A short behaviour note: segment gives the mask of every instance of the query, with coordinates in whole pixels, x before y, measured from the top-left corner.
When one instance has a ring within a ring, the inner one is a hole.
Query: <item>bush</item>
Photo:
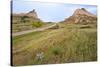
[[[61,47],[54,47],[53,49],[52,47],[52,52],[54,55],[58,55],[62,54],[63,50]]]
[[[21,18],[21,22],[23,22],[24,23],[28,21],[29,20],[25,20],[30,17],[26,16],[22,16]]]
[[[32,25],[34,27],[41,27],[43,24],[44,23],[39,21],[37,22],[33,22]]]

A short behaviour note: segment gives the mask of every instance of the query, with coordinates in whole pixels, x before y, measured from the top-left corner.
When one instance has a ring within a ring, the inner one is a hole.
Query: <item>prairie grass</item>
[[[25,65],[32,64],[30,65],[39,64],[46,64],[63,63],[78,62],[95,61],[97,60],[97,31],[95,25],[89,25],[88,24],[89,28],[86,27],[86,28],[80,28],[84,26],[85,27],[85,25],[80,25],[70,24],[64,25],[66,24],[59,24],[60,27],[64,27],[63,28],[55,29],[46,30],[41,32],[35,32],[28,34],[18,36],[14,37],[13,38],[12,43],[13,41],[13,65]],[[42,54],[39,56],[43,58],[39,59],[38,59],[37,55],[40,54]]]

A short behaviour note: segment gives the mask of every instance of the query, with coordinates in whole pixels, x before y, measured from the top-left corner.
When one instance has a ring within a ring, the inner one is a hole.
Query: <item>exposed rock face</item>
[[[34,9],[25,15],[27,15],[27,16],[35,18],[38,18],[37,13],[36,14],[35,9]]]
[[[41,21],[38,17],[36,12],[34,8],[33,10],[27,13],[22,13],[16,14],[12,14],[12,19],[13,17],[12,21],[13,19],[13,23],[19,23],[23,21],[21,20],[26,20],[26,22],[39,21]]]
[[[97,18],[96,15],[93,14],[89,12],[84,8],[80,8],[82,9],[76,9],[76,10],[73,14],[73,15],[63,21],[69,23],[74,23],[79,24],[77,23],[85,24],[92,23],[96,23],[97,22]]]
[[[89,12],[84,8],[80,8],[82,9],[76,9],[76,10],[73,15],[73,16],[80,15],[85,15],[93,17],[95,17],[97,16]]]
[[[34,18],[38,18],[37,13],[36,14],[35,9],[33,9],[33,10],[27,13],[25,13],[13,14],[13,16],[26,16]]]
[[[37,22],[42,22],[38,17],[36,12],[33,8],[33,10],[27,13],[22,13],[16,14],[12,14],[12,25],[13,29],[12,27],[13,31],[13,32],[17,32],[27,30],[29,30],[33,28],[32,25],[32,23]]]

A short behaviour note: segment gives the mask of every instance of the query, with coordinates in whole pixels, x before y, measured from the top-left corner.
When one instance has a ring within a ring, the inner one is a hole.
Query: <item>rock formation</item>
[[[33,10],[28,12],[29,13],[24,13],[14,14],[16,13],[12,14],[12,28],[13,32],[17,32],[27,30],[29,30],[33,28],[32,25],[33,23],[38,22],[42,22],[38,17],[36,12],[34,8]]]
[[[28,12],[29,13],[24,13],[14,14],[16,13],[12,14],[12,19],[13,17],[12,21],[13,19],[13,23],[18,23],[23,21],[21,20],[26,20],[26,22],[39,21],[41,21],[38,17],[36,12],[34,8],[33,10]]]
[[[33,17],[34,18],[38,18],[37,13],[36,14],[35,9],[33,9],[33,10],[26,14],[26,16]]]
[[[89,12],[84,8],[80,8],[82,9],[76,9],[76,10],[73,14],[73,15],[63,21],[63,22],[70,23],[74,23],[79,24],[77,23],[83,24],[96,23],[97,22],[97,18],[96,15],[93,14]]]

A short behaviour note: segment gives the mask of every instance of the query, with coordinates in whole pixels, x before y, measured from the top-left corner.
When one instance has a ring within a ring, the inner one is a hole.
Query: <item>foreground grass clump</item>
[[[54,47],[51,49],[53,54],[56,55],[58,55],[62,53],[63,48],[62,48],[58,46],[56,47]]]
[[[36,64],[46,64],[61,63],[78,62],[95,61],[97,60],[97,37],[96,33],[97,35],[96,27],[92,26],[94,25],[89,25],[89,28],[86,27],[88,26],[78,25],[70,25],[60,24],[62,28],[56,29],[52,29],[41,32],[36,32],[29,34],[21,36],[14,37],[13,44],[13,64],[15,65],[19,65]],[[81,28],[81,27],[85,27],[86,28]]]

